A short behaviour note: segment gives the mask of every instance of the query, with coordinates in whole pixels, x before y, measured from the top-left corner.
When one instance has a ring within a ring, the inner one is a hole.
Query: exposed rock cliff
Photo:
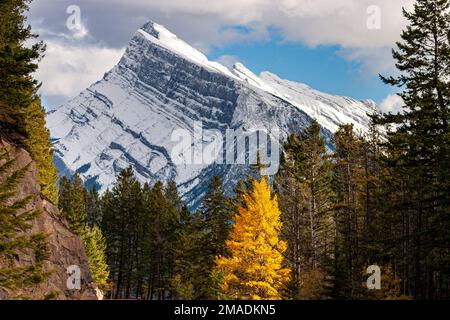
[[[15,166],[9,170],[14,171],[23,168],[31,162],[30,170],[20,182],[15,197],[21,199],[29,196],[32,198],[27,209],[32,210],[38,209],[41,213],[35,220],[29,234],[47,233],[47,245],[49,257],[44,267],[44,271],[51,272],[50,276],[40,285],[19,291],[10,291],[0,288],[0,299],[10,299],[19,296],[34,299],[42,299],[46,294],[54,293],[57,299],[96,299],[96,294],[92,282],[82,241],[80,237],[70,231],[65,220],[60,217],[58,210],[52,203],[41,194],[36,169],[29,155],[24,149],[14,146],[0,136],[0,147],[10,149],[11,156],[16,159]],[[24,252],[6,260],[0,261],[0,267],[7,265],[11,267],[22,267],[33,262],[34,257]],[[79,266],[81,273],[81,290],[70,290],[67,286],[68,275],[67,268],[73,265]]]

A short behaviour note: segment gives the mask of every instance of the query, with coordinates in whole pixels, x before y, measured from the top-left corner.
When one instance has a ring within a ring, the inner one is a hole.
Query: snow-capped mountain
[[[258,76],[239,63],[231,70],[216,62],[209,61],[206,56],[183,41],[162,26],[150,21],[136,32],[120,62],[100,80],[65,105],[48,115],[47,120],[56,149],[55,162],[62,175],[78,172],[88,185],[97,184],[102,191],[111,187],[120,171],[132,165],[140,182],[175,179],[185,199],[194,209],[199,203],[212,175],[219,175],[223,178],[226,189],[230,191],[238,178],[242,177],[246,167],[241,165],[198,164],[192,165],[175,163],[171,152],[176,145],[171,136],[174,130],[184,129],[192,133],[194,121],[200,121],[205,129],[213,129],[223,132],[228,129],[241,129],[248,132],[261,127],[270,133],[279,130],[284,138],[290,131],[299,131],[316,119],[323,127],[323,133],[328,139],[340,124],[352,123],[356,130],[365,131],[368,125],[367,113],[372,113],[376,107],[374,101],[360,101],[350,98],[334,96],[322,93],[302,84],[281,79],[272,73],[265,72]]]

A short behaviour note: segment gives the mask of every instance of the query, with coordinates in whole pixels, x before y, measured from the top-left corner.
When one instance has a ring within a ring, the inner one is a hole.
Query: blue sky
[[[249,43],[229,45],[223,48],[215,49],[209,54],[209,58],[215,60],[223,56],[233,56],[257,74],[264,71],[269,71],[276,74],[282,78],[307,84],[316,89],[331,94],[349,96],[359,99],[372,99],[379,103],[392,92],[392,88],[382,83],[377,74],[362,71],[361,63],[357,61],[350,61],[342,57],[338,53],[340,49],[338,46],[322,46],[311,48],[301,44],[287,44],[274,40],[269,42]]]

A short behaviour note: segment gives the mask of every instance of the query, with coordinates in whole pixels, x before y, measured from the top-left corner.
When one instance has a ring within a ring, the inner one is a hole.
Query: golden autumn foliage
[[[40,99],[36,99],[26,110],[26,114],[24,117],[24,125],[27,136],[23,142],[25,147],[36,164],[39,174],[39,180],[41,187],[42,193],[55,204],[58,202],[58,190],[57,186],[58,174],[57,170],[53,163],[53,157],[52,144],[50,141],[50,131],[46,128],[45,111],[41,104]]]
[[[390,265],[381,267],[381,289],[368,291],[368,295],[365,299],[382,300],[412,300],[412,297],[406,295],[401,293],[401,280],[398,275],[395,274],[391,266]],[[368,288],[366,282],[362,284],[364,288]],[[367,277],[367,273],[365,271],[363,276]]]
[[[235,299],[271,300],[281,299],[280,289],[289,277],[289,270],[282,267],[283,253],[286,249],[286,243],[278,239],[281,227],[280,214],[277,197],[272,198],[267,178],[263,177],[260,181],[254,181],[250,192],[244,196],[245,206],[240,208],[236,217],[231,236],[226,245],[230,253],[230,257],[217,257],[216,262],[217,268],[224,274],[224,281],[221,287],[226,298]]]

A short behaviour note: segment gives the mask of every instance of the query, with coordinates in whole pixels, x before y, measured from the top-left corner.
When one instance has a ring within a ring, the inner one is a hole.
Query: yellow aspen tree
[[[224,279],[221,288],[225,297],[232,299],[249,300],[274,300],[281,299],[280,291],[285,281],[289,280],[289,269],[283,268],[282,264],[283,258],[283,253],[286,249],[286,243],[280,240],[279,236],[282,224],[280,220],[280,212],[277,197],[272,198],[270,189],[266,176],[258,181],[253,181],[251,191],[244,196],[245,206],[239,208],[235,219],[230,238],[226,243],[230,255],[226,257],[221,256],[216,259],[216,267],[223,273]]]

